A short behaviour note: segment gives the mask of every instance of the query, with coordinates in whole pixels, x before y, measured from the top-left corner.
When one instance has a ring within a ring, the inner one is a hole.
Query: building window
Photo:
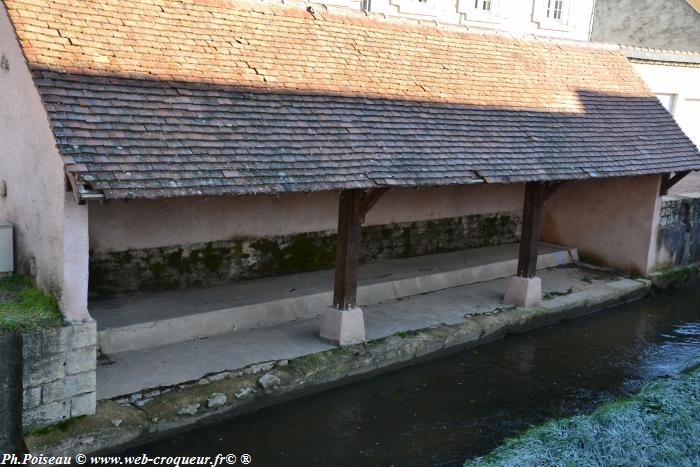
[[[545,29],[564,30],[570,29],[568,25],[569,21],[569,11],[571,2],[568,0],[534,0],[533,20],[539,24],[541,28]]]
[[[499,13],[499,0],[459,0],[458,5],[458,12],[465,15],[467,20],[482,22],[495,23],[500,22]]]
[[[547,0],[547,8],[546,17],[557,21],[561,21],[562,17],[563,9],[563,0]]]
[[[655,95],[661,103],[668,112],[672,114],[674,113],[675,104],[676,96],[675,94],[670,94],[661,93]]]
[[[434,16],[436,13],[436,7],[439,0],[390,0],[390,3],[397,6],[399,13],[409,14]]]
[[[474,8],[477,10],[481,10],[487,12],[491,12],[492,3],[491,0],[475,0]]]

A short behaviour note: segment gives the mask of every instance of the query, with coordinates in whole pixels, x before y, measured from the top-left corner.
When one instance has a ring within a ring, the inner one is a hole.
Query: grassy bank
[[[52,327],[59,326],[64,322],[56,302],[52,297],[35,287],[30,279],[16,274],[0,279],[0,328],[12,331],[31,331],[41,327]]]
[[[465,463],[466,467],[487,466],[611,466],[700,466],[700,364],[675,377],[658,380],[648,385],[638,394],[630,398],[605,404],[590,415],[573,417],[548,423],[531,429],[519,436],[508,441],[488,455]]]

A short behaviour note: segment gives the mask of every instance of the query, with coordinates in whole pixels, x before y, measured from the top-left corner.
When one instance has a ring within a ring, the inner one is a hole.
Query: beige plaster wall
[[[565,183],[554,195],[545,206],[541,239],[544,241],[578,248],[582,259],[601,263],[624,271],[645,274],[649,272],[655,260],[656,226],[658,218],[660,175],[632,178],[616,178]]]
[[[216,197],[197,199],[143,200],[102,204],[90,202],[90,235],[91,249],[98,253],[198,243],[241,237],[260,237],[318,231],[335,230],[337,226],[338,192],[320,192],[309,194],[292,194],[277,196],[260,195],[239,197]],[[519,184],[506,185],[486,185],[417,189],[395,189],[385,194],[368,214],[365,225],[375,225],[452,217],[464,215],[518,210],[522,208],[523,186]]]
[[[0,179],[7,184],[7,197],[0,197],[0,219],[14,224],[15,244],[15,266],[22,272],[35,272],[38,285],[56,296],[65,315],[73,319],[87,319],[87,298],[86,287],[88,250],[87,235],[87,207],[77,205],[71,194],[67,196],[62,160],[57,150],[46,113],[18,44],[4,6],[0,2],[0,59],[6,66],[0,68]]]

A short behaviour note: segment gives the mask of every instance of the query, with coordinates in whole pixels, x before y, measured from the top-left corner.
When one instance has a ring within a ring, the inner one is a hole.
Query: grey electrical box
[[[13,248],[13,228],[12,224],[6,223],[0,223],[0,273],[13,272],[14,267]]]

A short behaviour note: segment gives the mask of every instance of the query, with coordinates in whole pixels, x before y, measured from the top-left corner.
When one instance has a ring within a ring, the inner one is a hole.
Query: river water
[[[317,394],[133,448],[122,454],[177,455],[210,455],[218,453],[249,453],[255,466],[349,466],[360,465],[399,466],[462,465],[465,459],[487,453],[508,437],[548,419],[589,412],[604,401],[637,391],[646,382],[657,377],[676,374],[689,365],[700,362],[700,289],[681,290],[527,333],[513,336],[447,357],[409,367],[367,380]]]

